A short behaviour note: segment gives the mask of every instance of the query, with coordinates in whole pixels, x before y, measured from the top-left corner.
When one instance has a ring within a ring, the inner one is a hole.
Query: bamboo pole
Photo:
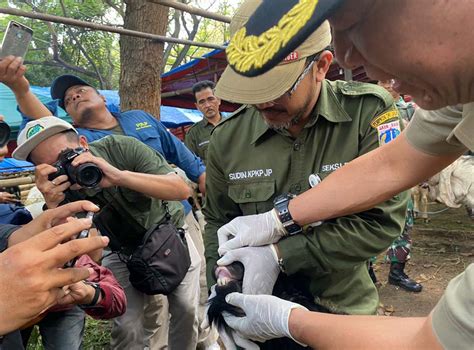
[[[177,90],[169,92],[162,93],[161,96],[162,99],[181,95],[186,94],[192,92],[192,88],[187,88],[185,89]]]
[[[230,23],[232,18],[227,16],[218,14],[208,11],[171,0],[147,0],[147,1],[179,10],[202,17],[203,17],[215,20],[226,23]]]
[[[0,187],[11,187],[21,185],[34,183],[35,179],[34,175],[29,175],[31,176],[19,177],[18,178],[2,179],[0,181]]]
[[[31,184],[18,185],[18,186],[20,190],[20,191],[29,190],[35,186],[35,183],[31,183]]]
[[[116,33],[123,35],[125,35],[153,40],[160,42],[166,42],[186,45],[210,48],[213,49],[225,49],[225,46],[210,43],[198,42],[176,38],[172,38],[164,36],[142,32],[121,28],[84,21],[58,16],[26,11],[10,8],[0,8],[0,13],[13,15],[15,16],[31,18],[54,23],[66,24],[72,26],[87,28],[94,30]]]

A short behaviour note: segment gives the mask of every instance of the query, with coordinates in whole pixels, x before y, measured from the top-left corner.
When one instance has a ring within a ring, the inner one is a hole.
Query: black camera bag
[[[130,274],[129,279],[132,285],[138,290],[148,295],[162,294],[167,295],[174,291],[184,278],[191,264],[188,248],[183,229],[177,227],[170,221],[171,217],[166,200],[162,202],[166,210],[166,216],[162,223],[155,224],[147,231],[127,212],[122,210],[115,199],[106,203],[94,217],[93,221],[99,231],[110,239],[109,247],[113,252],[117,253],[120,259],[126,264]],[[95,199],[97,204],[104,203],[100,197]]]
[[[140,291],[148,295],[162,294],[167,295],[174,291],[184,278],[191,264],[190,258],[184,232],[181,228],[177,229],[170,221],[154,226],[146,234],[141,245],[134,251],[126,263],[130,273],[129,280],[134,287]]]

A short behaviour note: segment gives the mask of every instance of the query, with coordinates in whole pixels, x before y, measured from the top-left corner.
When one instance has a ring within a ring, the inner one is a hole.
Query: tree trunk
[[[161,68],[163,64],[163,44],[149,40],[125,36],[121,36],[120,41],[121,66],[120,85],[121,110],[141,109],[150,113],[159,118],[161,98],[161,81],[160,76]],[[166,7],[148,2],[145,0],[125,0],[126,6],[124,21],[124,28],[162,35],[166,35],[168,11],[168,7]]]

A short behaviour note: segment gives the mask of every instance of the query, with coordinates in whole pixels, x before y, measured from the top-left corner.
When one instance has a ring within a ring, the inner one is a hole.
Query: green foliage
[[[27,77],[33,85],[48,86],[57,75],[68,73],[80,76],[100,88],[110,89],[118,88],[118,81],[120,73],[120,56],[118,46],[118,38],[116,34],[108,33],[25,18],[12,16],[4,16],[0,18],[1,38],[9,20],[14,20],[33,28],[34,36],[28,53],[25,59],[28,67]],[[121,19],[110,10],[109,6],[100,1],[90,0],[59,0],[51,1],[39,0],[9,1],[1,0],[2,6],[8,6],[28,11],[33,11],[98,23],[105,23],[109,20]]]
[[[86,317],[86,321],[84,333],[83,344],[83,349],[90,350],[109,349],[110,335],[111,327],[111,323],[108,321],[95,320],[89,317]],[[44,348],[42,344],[41,337],[37,326],[33,330],[28,343],[27,350],[43,350]]]
[[[33,28],[34,37],[25,61],[28,67],[27,77],[33,85],[48,86],[60,74],[76,74],[101,89],[118,89],[120,73],[120,61],[119,38],[118,34],[108,33],[25,18],[6,15],[0,15],[0,40],[9,20],[15,20]],[[123,25],[124,0],[0,0],[0,6],[17,8],[28,11],[33,11],[97,23],[119,25]],[[197,41],[217,43],[224,43],[230,39],[228,24],[187,14],[179,16],[179,30],[175,32],[175,24],[174,9],[170,9],[168,35]],[[166,68],[162,71],[167,71],[173,66],[183,64],[210,51],[210,49],[177,45],[171,45],[166,55]],[[231,17],[242,0],[178,0],[191,5]],[[188,38],[194,24],[198,24],[198,29],[192,38]]]

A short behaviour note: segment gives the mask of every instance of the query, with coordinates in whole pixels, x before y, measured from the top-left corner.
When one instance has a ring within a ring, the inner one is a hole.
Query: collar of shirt
[[[334,123],[350,122],[352,120],[337,98],[334,91],[328,82],[325,79],[322,83],[321,90],[317,103],[310,115],[310,119],[303,128],[309,128],[315,126],[320,116],[324,117],[327,120]],[[251,143],[257,142],[268,131],[276,132],[269,128],[261,116],[255,126]],[[260,113],[256,110],[257,113]]]

